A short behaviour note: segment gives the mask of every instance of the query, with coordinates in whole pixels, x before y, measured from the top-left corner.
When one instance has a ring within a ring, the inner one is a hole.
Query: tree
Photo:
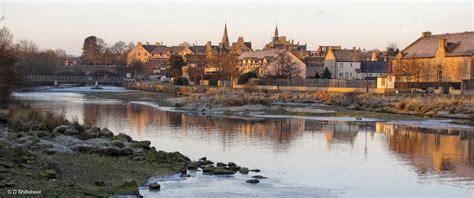
[[[327,79],[331,79],[332,78],[332,74],[326,66],[321,76],[322,78]]]
[[[387,49],[387,55],[392,57],[395,56],[399,53],[398,44],[395,42],[389,42],[387,45],[386,51]]]
[[[202,76],[204,73],[204,69],[203,67],[195,66],[188,66],[188,75],[190,80],[196,83],[200,83],[197,81],[201,80]]]
[[[0,31],[0,100],[1,104],[5,104],[9,100],[11,91],[15,85],[17,85],[20,81],[20,77],[15,69],[15,63],[17,60],[16,53],[12,45],[12,40],[13,36],[8,29],[4,27]]]
[[[406,59],[402,58],[398,60],[398,63],[394,66],[392,70],[393,74],[404,77],[406,80],[408,84],[408,89],[411,90],[411,82],[415,81],[419,81],[423,72],[425,65],[424,61],[419,60],[415,57],[416,58]]]
[[[81,58],[83,63],[86,64],[93,64],[91,65],[99,64],[103,63],[102,56],[104,52],[105,44],[103,40],[94,36],[89,36],[84,40],[82,56]]]
[[[172,55],[171,55],[168,61],[168,76],[171,77],[177,78],[182,76],[182,66],[186,65],[186,64],[182,56],[174,54]]]
[[[127,68],[130,73],[134,74],[135,79],[138,76],[136,75],[143,74],[145,72],[146,68],[144,64],[140,61],[133,61]]]
[[[248,83],[251,78],[257,78],[257,73],[253,71],[249,71],[251,72],[247,72],[241,75],[238,80],[238,84],[240,85]]]
[[[300,68],[292,57],[284,52],[283,52],[276,58],[275,63],[274,74],[278,77],[286,79],[290,79],[298,78],[302,70]]]
[[[318,79],[321,78],[321,77],[318,72],[316,72],[314,78]]]

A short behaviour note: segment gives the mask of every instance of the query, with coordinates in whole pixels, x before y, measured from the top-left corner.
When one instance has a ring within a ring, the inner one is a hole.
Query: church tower
[[[227,26],[225,22],[224,32],[223,34],[221,44],[220,42],[219,46],[222,52],[223,51],[229,50],[230,46],[227,30]]]
[[[273,41],[277,41],[279,37],[278,28],[277,26],[276,26],[274,34]]]

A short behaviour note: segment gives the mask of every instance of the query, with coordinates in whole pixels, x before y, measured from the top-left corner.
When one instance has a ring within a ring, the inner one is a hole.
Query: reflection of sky
[[[376,122],[323,121],[317,120],[287,119],[246,120],[188,115],[180,113],[161,111],[153,107],[140,104],[94,101],[85,101],[81,95],[64,94],[64,96],[48,93],[44,93],[42,98],[35,104],[47,109],[58,111],[64,110],[68,116],[81,115],[80,121],[103,127],[107,127],[113,131],[127,133],[138,139],[148,139],[159,149],[170,151],[179,151],[195,159],[206,156],[214,160],[229,161],[264,170],[263,174],[281,182],[292,184],[303,187],[312,187],[342,190],[347,197],[378,197],[386,195],[422,197],[426,196],[435,197],[439,196],[452,197],[469,196],[474,188],[474,168],[471,162],[474,158],[474,149],[472,140],[460,140],[457,135],[441,135],[435,134],[445,130],[425,129],[420,133],[420,129],[390,123]],[[55,98],[53,103],[48,98]]]

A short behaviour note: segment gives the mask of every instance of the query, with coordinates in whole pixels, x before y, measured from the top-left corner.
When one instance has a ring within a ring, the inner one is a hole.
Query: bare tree
[[[398,62],[398,64],[394,66],[393,71],[394,74],[402,77],[405,78],[408,84],[409,90],[411,90],[411,82],[415,82],[413,81],[419,82],[420,80],[423,76],[423,71],[426,70],[424,62],[415,58],[405,59],[401,58]]]
[[[17,72],[15,68],[15,63],[17,60],[16,53],[12,46],[12,40],[13,36],[8,29],[4,27],[0,31],[0,104],[6,104],[9,98],[12,88],[20,82],[20,77]]]
[[[13,34],[7,29],[9,28],[4,27],[0,29],[0,45],[2,45],[6,46],[11,47],[11,46],[13,42]]]
[[[388,54],[388,56],[396,56],[396,53],[397,55],[399,51],[398,44],[395,42],[389,42],[387,45],[386,49]]]
[[[274,72],[273,73],[278,77],[292,80],[290,79],[298,78],[300,73],[302,71],[293,58],[285,53],[281,53],[277,58],[276,56]]]

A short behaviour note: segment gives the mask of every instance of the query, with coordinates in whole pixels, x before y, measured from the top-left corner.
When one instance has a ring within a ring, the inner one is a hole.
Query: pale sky
[[[56,48],[65,49],[69,54],[80,55],[83,41],[87,36],[94,35],[103,39],[108,45],[120,40],[128,42],[147,41],[151,43],[162,42],[166,45],[176,45],[185,41],[202,45],[208,40],[217,45],[222,36],[224,24],[226,21],[231,42],[235,42],[239,36],[243,36],[245,41],[251,41],[254,49],[261,49],[272,37],[276,24],[278,24],[280,34],[303,44],[307,43],[309,49],[316,49],[318,45],[341,45],[346,48],[358,47],[368,49],[384,49],[389,42],[397,42],[400,48],[405,47],[420,36],[422,32],[428,30],[435,34],[473,31],[473,0],[455,1],[426,1],[393,0],[365,1],[354,0],[318,1],[271,1],[267,0],[253,1],[145,1],[140,2],[103,0],[99,2],[91,0],[87,1],[25,1],[1,0],[2,14],[6,17],[2,25],[8,27],[17,40],[26,39],[34,41],[41,49]]]

